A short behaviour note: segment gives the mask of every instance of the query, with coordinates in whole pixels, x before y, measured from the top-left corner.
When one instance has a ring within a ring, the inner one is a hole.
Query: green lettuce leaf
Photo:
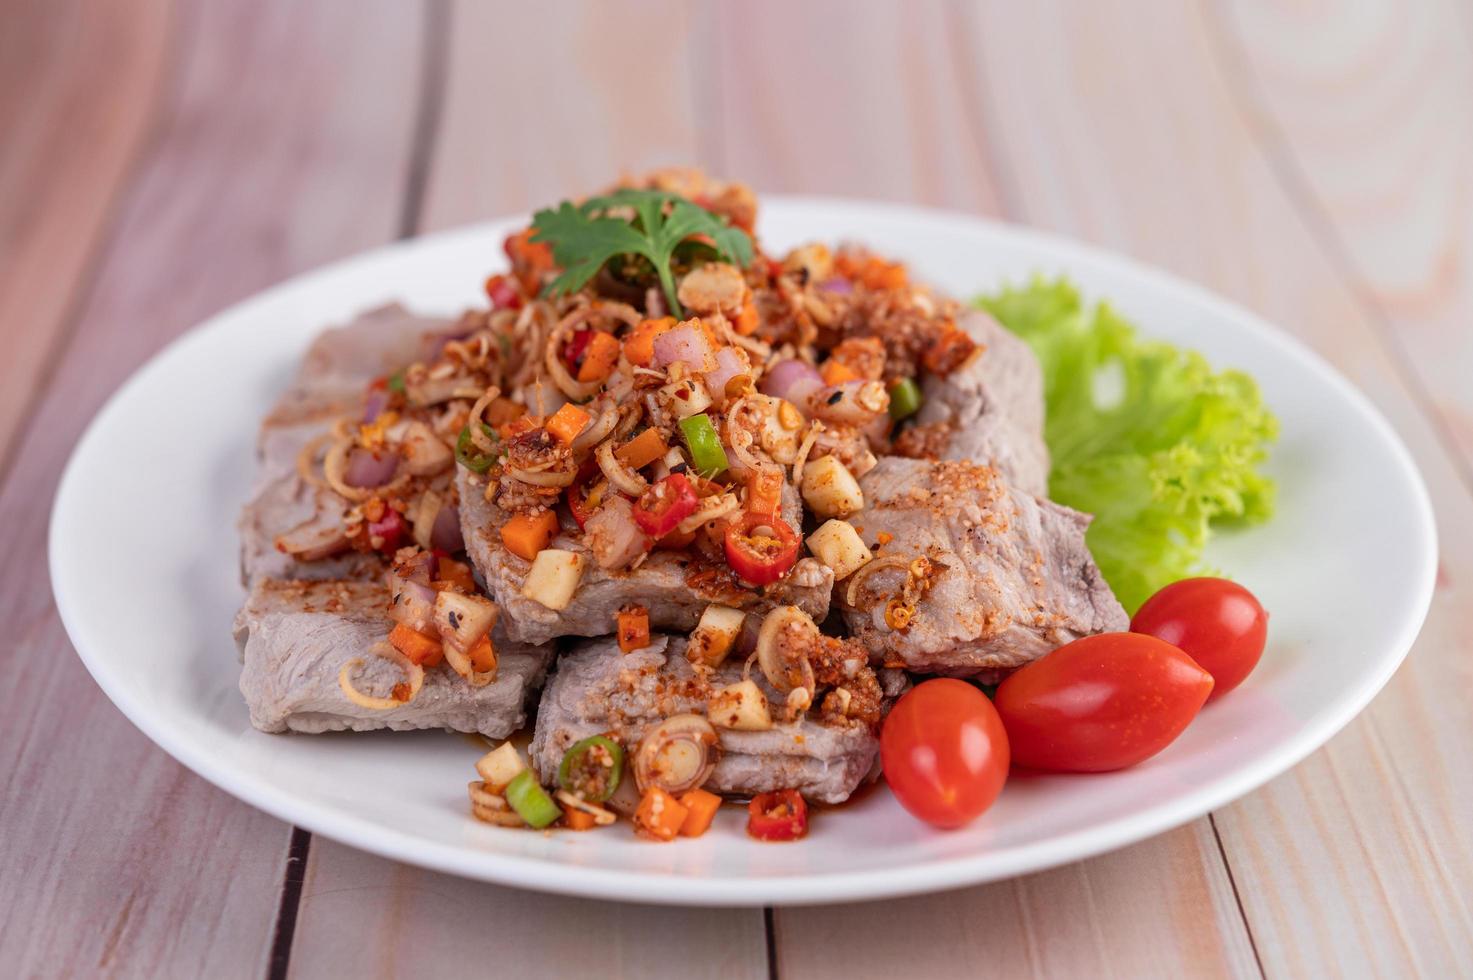
[[[1042,365],[1047,409],[1045,435],[1053,460],[1049,494],[1055,501],[1095,515],[1086,539],[1104,575],[1127,610],[1132,612],[1160,587],[1186,576],[1218,573],[1203,564],[1203,550],[1214,528],[1260,522],[1271,515],[1275,487],[1260,469],[1279,428],[1252,378],[1237,370],[1214,371],[1201,355],[1158,341],[1140,339],[1134,328],[1104,303],[1087,311],[1076,289],[1066,281],[1036,279],[1029,285],[979,297],[975,303],[1029,343]]]

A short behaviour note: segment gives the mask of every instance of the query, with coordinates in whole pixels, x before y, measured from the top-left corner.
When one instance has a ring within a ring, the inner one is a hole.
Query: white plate
[[[128,718],[173,756],[211,782],[284,820],[381,855],[455,874],[555,892],[654,902],[740,905],[847,901],[929,891],[1011,876],[1098,854],[1180,825],[1257,787],[1319,747],[1368,703],[1405,657],[1429,606],[1436,564],[1433,519],[1424,486],[1407,452],[1368,401],[1315,355],[1256,317],[1168,276],[1067,241],[953,215],[899,207],[805,199],[766,201],[761,238],[775,250],[813,238],[860,240],[911,262],[916,273],[961,297],[1039,272],[1068,274],[1092,297],[1106,297],[1149,334],[1202,350],[1216,364],[1251,371],[1283,425],[1271,466],[1281,492],[1272,523],[1218,542],[1210,557],[1252,589],[1271,612],[1269,647],[1257,672],[1230,697],[1208,707],[1177,743],[1145,765],[1111,775],[1014,778],[992,811],[963,832],[936,832],[914,820],[882,789],[841,810],[818,813],[801,845],[765,846],[744,836],[741,813],[726,807],[713,833],[663,846],[637,840],[627,831],[538,834],[482,826],[468,815],[464,788],[479,751],[461,737],[439,733],[304,736],[264,735],[249,727],[229,625],[240,600],[235,519],[252,479],[254,430],[315,331],[389,299],[447,314],[473,303],[513,221],[498,222],[384,248],[292,280],[218,315],[165,349],[117,392],[75,449],[56,498],[50,537],[51,574],[62,619],[89,671]]]

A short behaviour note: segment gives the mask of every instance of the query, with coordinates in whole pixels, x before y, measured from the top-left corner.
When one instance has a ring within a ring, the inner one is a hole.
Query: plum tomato
[[[1197,714],[1213,688],[1213,677],[1179,649],[1157,638],[1133,633],[1107,633],[1080,638],[1022,667],[1003,681],[996,692],[995,705],[1006,730],[1014,763],[1031,768],[1056,771],[1099,772],[1123,769],[1150,758],[1175,740]]]
[[[1131,620],[1132,632],[1152,635],[1183,650],[1215,679],[1211,699],[1216,699],[1239,685],[1257,665],[1266,646],[1267,614],[1252,593],[1236,583],[1221,578],[1201,577],[1182,580],[1164,587],[1144,603]]]
[[[940,828],[959,828],[984,812],[1000,794],[1010,767],[1009,738],[994,706],[980,690],[958,679],[933,679],[919,684],[899,700],[886,718],[880,738],[884,777],[903,806],[915,817]]]

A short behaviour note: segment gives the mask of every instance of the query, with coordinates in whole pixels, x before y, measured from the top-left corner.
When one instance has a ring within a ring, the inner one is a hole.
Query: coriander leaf
[[[620,255],[639,255],[648,259],[654,267],[671,311],[682,316],[670,263],[678,245],[695,236],[707,236],[720,256],[744,267],[753,260],[750,236],[721,217],[679,196],[662,191],[626,188],[573,205],[565,200],[555,209],[541,210],[534,215],[532,242],[548,242],[562,271],[549,287],[552,294],[565,294],[583,288],[609,260]]]

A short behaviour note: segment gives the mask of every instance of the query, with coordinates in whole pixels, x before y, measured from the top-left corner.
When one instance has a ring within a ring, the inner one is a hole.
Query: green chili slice
[[[921,390],[912,378],[902,378],[889,388],[889,413],[891,418],[897,421],[910,417],[919,411],[923,401]]]
[[[387,388],[392,391],[398,393],[404,393],[406,389],[406,380],[404,371],[401,370],[390,376],[387,380]]]
[[[559,767],[558,780],[562,788],[588,802],[601,803],[607,800],[617,788],[623,776],[624,749],[612,739],[602,735],[595,735],[577,742],[567,751]]]
[[[730,464],[712,422],[704,412],[681,420],[679,425],[691,456],[692,465],[700,475],[710,478],[726,470]]]
[[[458,437],[455,449],[455,457],[458,463],[475,473],[484,474],[494,465],[496,456],[492,453],[483,452],[472,440],[469,426],[465,426]],[[496,432],[489,424],[481,423],[485,436],[496,439]]]
[[[562,816],[562,810],[541,787],[532,771],[528,769],[519,773],[505,789],[505,797],[510,806],[533,828],[542,829],[552,824]]]

